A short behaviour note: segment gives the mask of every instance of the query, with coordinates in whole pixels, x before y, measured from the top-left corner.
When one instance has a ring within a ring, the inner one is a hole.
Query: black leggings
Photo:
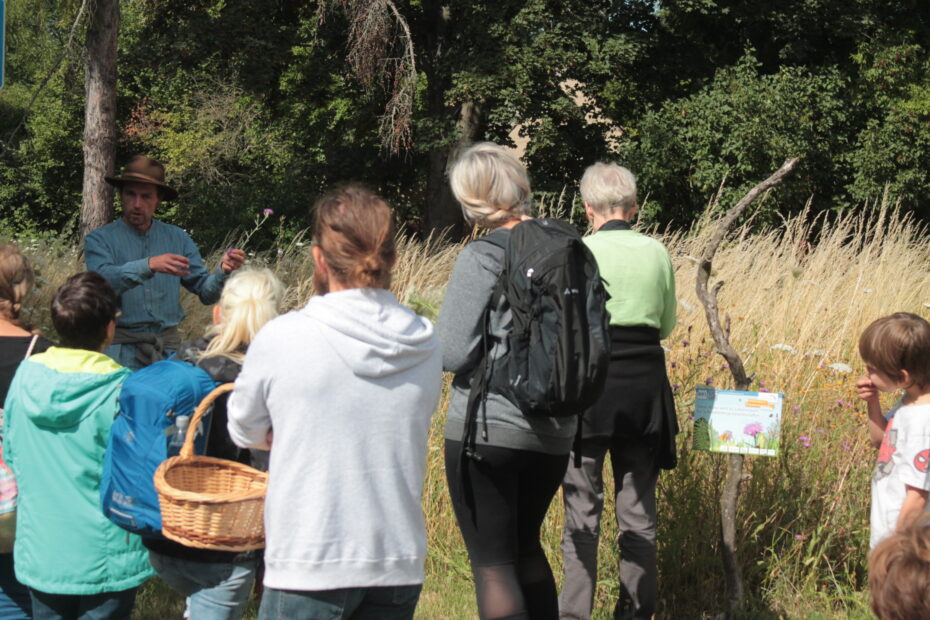
[[[461,442],[447,439],[445,443],[446,475],[454,510],[469,556],[476,588],[479,615],[482,620],[501,619],[556,620],[558,616],[557,592],[554,577],[539,540],[541,526],[550,503],[565,474],[569,456],[481,445],[477,449],[481,462],[467,458],[460,461]]]

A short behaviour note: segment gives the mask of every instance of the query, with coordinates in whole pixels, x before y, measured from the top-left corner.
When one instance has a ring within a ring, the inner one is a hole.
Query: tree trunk
[[[116,143],[116,74],[117,40],[120,13],[118,0],[96,0],[87,30],[85,50],[86,58],[85,82],[86,102],[85,106],[84,157],[84,171],[80,231],[82,239],[89,232],[109,222],[113,215],[113,187],[107,184],[104,177],[113,174],[115,167]]]
[[[441,230],[449,230],[452,236],[456,237],[467,231],[460,207],[452,194],[447,175],[451,157],[455,157],[458,151],[474,142],[481,134],[483,123],[482,107],[474,102],[464,102],[461,107],[457,124],[458,139],[454,148],[437,149],[429,153],[429,173],[427,185],[427,206],[425,231],[430,232]]]
[[[447,230],[454,239],[468,232],[460,208],[452,195],[447,176],[450,157],[454,157],[458,149],[473,142],[481,136],[484,124],[483,108],[475,102],[467,101],[459,106],[456,127],[457,138],[453,144],[437,145],[428,154],[428,170],[425,208],[422,228],[424,233]],[[447,44],[451,37],[450,30],[455,25],[454,4],[446,0],[423,0],[423,13],[425,21],[418,30],[426,34],[420,46],[422,52],[420,65],[426,74],[427,88],[426,100],[428,117],[441,122],[450,114],[445,97],[451,82]]]

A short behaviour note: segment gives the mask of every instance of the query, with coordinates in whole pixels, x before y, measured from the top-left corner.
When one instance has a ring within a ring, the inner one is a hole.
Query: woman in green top
[[[675,467],[675,437],[678,427],[660,339],[668,336],[675,324],[676,299],[674,269],[664,244],[631,229],[629,221],[637,214],[635,179],[630,171],[615,164],[598,164],[587,168],[580,185],[587,217],[596,233],[584,239],[597,262],[607,288],[611,330],[611,357],[604,393],[583,417],[581,468],[568,467],[563,486],[566,516],[563,543],[565,574],[560,601],[561,618],[590,618],[595,584],[599,521],[603,505],[602,462],[609,451],[615,480],[617,520],[621,534],[621,592],[614,618],[650,618],[655,612],[656,574],[656,517],[655,488],[659,469]]]

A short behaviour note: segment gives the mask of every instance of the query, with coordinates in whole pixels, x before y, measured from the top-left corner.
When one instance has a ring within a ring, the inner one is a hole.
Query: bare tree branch
[[[380,131],[383,146],[394,154],[412,144],[411,123],[417,78],[416,59],[411,32],[407,21],[392,0],[327,0],[321,4],[321,14],[326,5],[336,5],[342,8],[349,20],[348,44],[346,58],[356,77],[365,85],[384,84],[390,95],[380,122]],[[398,56],[393,56],[392,52],[398,46],[402,47]]]
[[[748,390],[753,377],[747,376],[742,359],[729,340],[730,325],[729,316],[721,326],[718,302],[718,294],[724,281],[717,281],[712,287],[708,287],[713,258],[735,222],[748,206],[769,189],[779,183],[792,172],[798,162],[798,158],[789,158],[774,174],[754,187],[718,221],[717,226],[702,254],[697,273],[696,284],[696,293],[705,311],[705,315],[718,353],[726,360],[737,390]],[[744,586],[736,548],[736,516],[739,494],[739,484],[743,477],[743,455],[729,454],[725,482],[720,499],[722,548],[727,587],[727,605],[726,616],[731,617],[742,607],[744,600]]]

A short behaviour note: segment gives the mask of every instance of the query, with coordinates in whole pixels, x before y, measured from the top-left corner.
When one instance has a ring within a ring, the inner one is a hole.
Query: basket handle
[[[197,407],[191,417],[184,442],[180,452],[180,457],[189,457],[193,456],[194,450],[194,438],[201,419],[205,413],[217,398],[228,392],[232,391],[235,384],[231,382],[220,385],[214,389],[206,396],[203,399]]]

